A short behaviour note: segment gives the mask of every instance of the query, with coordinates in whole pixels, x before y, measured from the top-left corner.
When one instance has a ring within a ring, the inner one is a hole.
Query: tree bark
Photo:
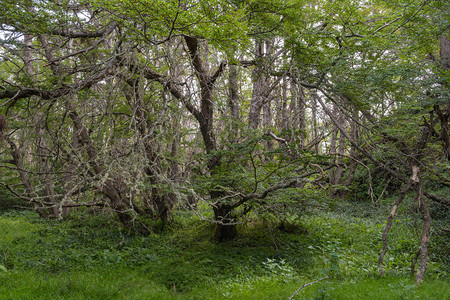
[[[282,95],[280,108],[278,110],[281,116],[280,120],[280,127],[281,131],[290,129],[289,128],[289,119],[287,115],[287,106],[288,98],[287,94],[288,84],[287,77],[283,78],[282,91]]]
[[[311,103],[312,109],[312,124],[313,140],[317,140],[318,139],[318,134],[317,125],[318,127],[317,120],[317,98],[319,97],[314,91],[312,99],[312,105]],[[320,145],[320,141],[316,141],[314,145],[314,147],[315,153],[319,154]]]
[[[418,271],[416,275],[416,283],[422,283],[424,279],[427,267],[428,257],[428,249],[429,237],[431,229],[431,218],[426,201],[426,200],[423,196],[423,190],[421,182],[419,182],[416,189],[417,191],[416,201],[418,202],[419,208],[422,214],[424,222],[423,227],[421,238],[420,246],[418,251],[415,257],[412,262],[411,267],[411,274],[414,274],[414,270],[416,261],[420,256],[420,261]]]
[[[348,172],[347,177],[345,180],[344,185],[345,187],[349,187],[352,184],[357,165],[355,160],[351,159],[349,164],[349,168]],[[358,123],[357,125],[356,119],[355,119],[351,121],[350,126],[350,132],[351,130],[350,136],[352,140],[356,141],[358,136]],[[349,156],[353,158],[356,158],[356,149],[354,145],[350,143],[350,149]],[[358,114],[354,114],[353,117],[356,118]],[[346,192],[344,190],[344,197]],[[341,136],[345,136],[343,135],[341,134]]]
[[[306,125],[306,115],[305,111],[306,105],[306,101],[307,99],[303,87],[299,86],[299,95],[298,99],[297,112],[299,121],[300,141],[300,147],[303,149],[306,143],[307,136]]]
[[[334,186],[341,184],[343,169],[343,157],[345,148],[345,137],[341,134],[337,125],[333,124],[332,134],[330,146],[330,152],[334,157],[331,163],[337,165],[331,169],[329,173],[330,186],[330,190],[329,197],[334,198],[341,196],[339,189]],[[345,128],[345,121],[342,114],[336,105],[334,105],[333,113],[342,127]]]
[[[255,57],[257,62],[253,71],[252,77],[253,79],[253,87],[251,100],[249,113],[248,118],[249,127],[255,130],[259,127],[260,123],[261,110],[264,105],[269,101],[270,87],[270,78],[268,75],[267,65],[265,61],[267,57],[272,50],[272,42],[268,40],[264,40],[256,39],[255,42]]]
[[[239,133],[239,123],[240,119],[239,106],[239,96],[238,75],[238,70],[236,65],[230,65],[229,68],[229,87],[228,85],[229,91],[228,100],[230,110],[231,122],[231,129],[232,141],[233,143],[237,142],[237,138]]]
[[[223,241],[232,239],[237,236],[237,232],[235,224],[233,224],[234,220],[232,215],[233,209],[225,205],[219,205],[213,208],[216,222],[217,222],[214,238],[218,241]]]
[[[450,136],[449,131],[450,109],[450,97],[447,96],[447,102],[443,109],[440,109],[439,105],[435,105],[434,109],[438,115],[441,125],[441,132],[440,137],[443,143],[443,149],[446,157],[450,162]],[[440,40],[440,56],[442,68],[447,72],[450,70],[450,41],[447,36],[443,35]],[[448,90],[449,85],[447,80],[443,79],[442,81],[442,85],[444,89]]]

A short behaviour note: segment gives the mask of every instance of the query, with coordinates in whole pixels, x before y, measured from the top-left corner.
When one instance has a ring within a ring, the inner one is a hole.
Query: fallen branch
[[[385,274],[382,266],[384,257],[387,251],[387,240],[388,234],[393,222],[396,213],[399,206],[402,202],[404,199],[406,194],[411,188],[411,180],[400,192],[396,201],[388,217],[388,218],[385,229],[382,235],[382,243],[383,241],[382,251],[379,257],[378,263],[378,267],[380,272],[383,277],[385,277]]]
[[[296,290],[296,292],[288,299],[291,300],[299,293],[299,291],[305,287],[309,286],[324,280],[330,278],[327,276],[325,277],[320,279],[316,281],[304,284]]]
[[[444,205],[449,206],[450,206],[450,201],[446,199],[440,197],[436,195],[430,194],[429,192],[425,191],[423,191],[423,194],[428,198],[436,202],[438,202]]]
[[[43,204],[48,205],[52,206],[50,207],[56,206],[65,207],[63,208],[76,207],[82,207],[80,206],[86,207],[99,206],[104,207],[109,206],[109,204],[102,201],[93,201],[91,202],[70,203],[59,203],[47,202],[43,202]]]

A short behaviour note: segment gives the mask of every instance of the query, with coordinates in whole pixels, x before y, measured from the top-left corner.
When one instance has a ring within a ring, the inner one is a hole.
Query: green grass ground
[[[450,299],[450,284],[448,280],[448,234],[439,231],[439,222],[433,227],[428,274],[424,284],[417,287],[409,277],[410,261],[418,246],[420,231],[420,219],[400,217],[395,223],[390,236],[388,253],[385,259],[386,278],[380,277],[377,268],[377,261],[381,246],[381,237],[386,215],[383,209],[364,209],[369,215],[364,218],[356,217],[355,207],[337,206],[333,212],[304,212],[294,223],[289,233],[279,230],[275,224],[267,221],[254,221],[240,228],[240,237],[233,241],[218,244],[212,240],[213,225],[199,221],[189,212],[179,213],[173,226],[161,233],[148,236],[127,235],[109,215],[93,215],[81,212],[62,222],[39,219],[35,213],[25,211],[0,213],[0,299],[287,299],[303,284],[330,275],[330,279],[302,289],[295,299]]]

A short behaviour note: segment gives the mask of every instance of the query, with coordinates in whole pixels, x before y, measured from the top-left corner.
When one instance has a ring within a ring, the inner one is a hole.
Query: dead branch
[[[423,221],[424,221],[422,234],[421,237],[421,243],[419,248],[420,254],[420,261],[417,275],[416,276],[416,283],[422,283],[424,279],[425,273],[427,268],[428,256],[428,245],[430,238],[429,239],[431,228],[431,218],[426,201],[423,197],[423,192],[421,183],[418,184],[417,191],[417,196],[419,204],[419,208],[423,216]],[[414,272],[413,268],[411,272]]]
[[[398,197],[397,200],[392,208],[391,212],[389,215],[385,229],[382,236],[382,240],[383,244],[382,251],[379,257],[378,264],[378,268],[383,277],[385,274],[382,266],[384,257],[387,251],[387,237],[397,210],[399,206],[402,202],[403,201],[406,194],[410,189],[411,187],[411,181],[409,181],[406,185],[400,192]]]
[[[304,284],[298,288],[294,294],[288,299],[291,300],[298,294],[300,290],[306,287],[310,286],[319,282],[325,280],[329,278],[329,276],[327,276],[325,277],[320,279],[316,281]]]

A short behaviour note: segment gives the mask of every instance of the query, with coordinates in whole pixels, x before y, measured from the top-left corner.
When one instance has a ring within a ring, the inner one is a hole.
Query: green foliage
[[[131,32],[126,35],[128,39],[140,42],[155,44],[175,36],[186,34],[198,37],[210,41],[212,45],[223,51],[231,57],[237,49],[242,49],[250,44],[246,34],[248,30],[244,19],[246,11],[244,7],[230,5],[229,1],[219,0],[203,0],[196,3],[181,3],[177,1],[126,1],[118,2],[106,0],[97,0],[95,1],[86,1],[85,4],[99,10],[107,18],[112,17]],[[145,26],[135,26],[141,24]]]

